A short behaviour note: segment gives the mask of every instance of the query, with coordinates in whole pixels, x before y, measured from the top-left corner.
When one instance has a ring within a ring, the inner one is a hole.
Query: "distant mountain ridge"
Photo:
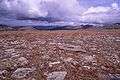
[[[72,30],[85,29],[120,29],[120,23],[115,23],[113,24],[108,24],[100,25],[90,24],[86,24],[82,25],[84,24],[78,25],[68,25],[70,24],[66,25],[52,25],[54,26],[50,25],[48,25],[44,26],[46,25],[40,26],[11,26],[0,24],[0,31],[9,30],[14,30],[12,31],[16,30],[14,31],[19,30]]]

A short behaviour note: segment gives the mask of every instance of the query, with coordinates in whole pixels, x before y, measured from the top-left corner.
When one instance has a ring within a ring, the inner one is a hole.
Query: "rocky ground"
[[[0,34],[0,80],[120,80],[120,31],[119,29],[117,30],[77,30],[67,31],[63,30],[59,31],[39,31],[35,30],[31,31],[1,31]]]

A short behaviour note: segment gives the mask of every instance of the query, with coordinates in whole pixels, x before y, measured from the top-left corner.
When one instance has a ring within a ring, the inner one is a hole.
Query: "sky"
[[[83,5],[88,6],[110,6],[112,2],[113,3],[120,3],[120,0],[78,0],[80,1],[80,5],[81,5],[85,6]]]
[[[83,6],[84,10],[85,9],[82,15],[82,20],[84,21],[99,22],[103,23],[104,22],[120,22],[120,0],[79,0],[80,6]]]
[[[1,15],[2,11],[5,11],[4,14],[6,16],[10,16],[11,18],[16,17],[27,17],[31,18],[44,17],[52,17],[64,20],[78,21],[89,22],[97,22],[101,23],[112,22],[120,22],[120,0],[28,0],[0,0],[0,13]],[[6,11],[6,15],[5,14]]]

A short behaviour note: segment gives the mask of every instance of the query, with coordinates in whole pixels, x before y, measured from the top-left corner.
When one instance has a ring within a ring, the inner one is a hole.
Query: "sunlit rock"
[[[52,67],[54,65],[60,64],[60,61],[56,62],[51,62],[49,63],[49,67]]]
[[[53,72],[49,74],[48,75],[47,80],[64,80],[65,77],[67,73],[68,72],[62,71],[58,72]]]
[[[18,57],[18,62],[20,65],[24,65],[28,64],[28,60],[24,57],[20,57],[19,59]]]

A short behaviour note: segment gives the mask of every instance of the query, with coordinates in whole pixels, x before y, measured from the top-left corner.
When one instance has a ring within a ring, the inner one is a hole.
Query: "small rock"
[[[120,42],[120,39],[115,40],[118,42]]]
[[[34,78],[32,78],[32,80],[37,80]]]
[[[49,74],[48,75],[47,80],[64,80],[65,77],[67,73],[68,72],[62,71],[58,72],[53,72]]]
[[[104,70],[108,70],[105,66],[101,66],[101,69]]]
[[[17,58],[21,55],[17,53],[16,53],[12,53],[11,56],[11,58]]]
[[[9,49],[5,50],[5,52],[10,53],[16,52],[15,51],[14,47],[13,49]]]
[[[62,60],[67,63],[72,63],[74,65],[79,64],[77,61],[70,57],[67,58]]]
[[[110,80],[120,80],[120,74],[109,74],[109,76]]]
[[[94,47],[90,49],[92,50],[93,51],[97,50],[98,49]]]
[[[93,56],[89,55],[91,56],[86,56],[84,57],[87,62],[90,62],[94,61],[94,56]]]
[[[56,62],[53,62],[49,63],[49,66],[52,67],[53,65],[60,64],[60,61]]]
[[[30,76],[30,74],[36,69],[28,68],[18,68],[14,73],[13,71],[12,77],[15,78],[21,79],[22,78],[26,78],[24,77]]]
[[[87,69],[91,69],[91,67],[89,66],[82,66]]]
[[[18,62],[19,64],[24,65],[28,64],[28,60],[26,58],[22,57],[20,57],[19,59],[18,57]]]
[[[10,43],[12,44],[16,44],[14,45],[21,43],[17,41],[13,41],[13,42]]]
[[[73,60],[73,58],[69,58],[71,57],[68,58],[63,61],[68,62],[74,61]]]
[[[0,80],[2,78],[3,79],[8,75],[8,71],[7,70],[4,70],[0,71]]]
[[[14,53],[10,54],[14,57],[17,56],[18,58],[19,54],[17,53]]]

